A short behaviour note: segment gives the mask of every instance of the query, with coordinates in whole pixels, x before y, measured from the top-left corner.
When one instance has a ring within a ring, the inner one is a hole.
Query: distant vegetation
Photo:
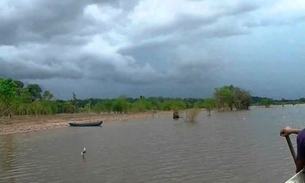
[[[25,86],[23,82],[14,80],[9,78],[8,79],[0,78],[0,119],[4,116],[11,117],[17,115],[40,115],[66,113],[77,113],[81,112],[90,113],[94,112],[95,113],[123,113],[140,112],[155,111],[159,110],[164,111],[178,110],[195,109],[193,110],[187,110],[190,118],[198,114],[198,109],[205,108],[210,116],[212,109],[217,109],[218,111],[237,110],[245,110],[249,109],[250,105],[259,105],[269,107],[272,105],[280,105],[305,103],[305,98],[301,98],[297,100],[287,100],[283,99],[279,100],[274,100],[269,98],[255,97],[251,97],[249,92],[234,86],[225,86],[220,88],[216,88],[214,94],[213,98],[202,99],[186,98],[175,98],[153,97],[147,98],[143,96],[136,98],[132,98],[125,96],[120,96],[114,99],[101,99],[97,98],[79,99],[75,93],[71,93],[71,99],[67,100],[59,100],[55,99],[52,93],[48,90],[43,91],[38,84],[30,84]]]
[[[232,86],[225,86],[221,88],[216,88],[215,91],[214,96],[217,108],[218,108],[218,111],[231,110],[232,110],[235,108],[237,110],[248,110],[251,103],[251,96],[249,92],[239,88],[231,85]]]

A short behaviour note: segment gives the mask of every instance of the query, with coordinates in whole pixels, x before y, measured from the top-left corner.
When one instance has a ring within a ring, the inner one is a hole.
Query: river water
[[[175,121],[169,116],[158,116],[154,118],[129,121],[123,121],[104,123],[102,127],[77,128],[71,127],[52,130],[0,136],[0,183],[69,182],[74,183],[78,182],[129,183],[179,183],[226,182],[239,183],[250,182],[257,183],[261,182],[276,183],[283,182],[293,175],[295,169],[289,149],[284,138],[279,136],[280,129],[287,125],[299,128],[304,127],[305,105],[288,106],[283,107],[273,105],[270,109],[263,108],[253,108],[249,111],[215,112],[209,117],[205,111],[201,112],[196,123],[186,123],[182,119]],[[83,159],[80,153],[85,145],[87,152]],[[291,136],[294,144],[295,144],[295,136]]]

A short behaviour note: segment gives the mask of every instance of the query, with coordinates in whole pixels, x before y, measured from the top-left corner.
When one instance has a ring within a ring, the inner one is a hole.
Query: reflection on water
[[[7,175],[3,177],[5,177],[5,181],[11,183],[15,182],[14,181],[14,177],[13,179],[14,174],[15,173],[11,171],[14,169],[13,164],[14,159],[15,155],[16,148],[16,144],[14,141],[14,136],[12,135],[7,135],[2,138],[2,143],[0,143],[0,166],[2,170],[1,172],[0,170],[1,175]],[[1,173],[2,171],[3,173],[3,174]]]
[[[86,160],[85,156],[82,156],[83,161],[85,164]]]
[[[301,105],[296,106],[274,107],[269,109],[261,108],[254,108],[248,111],[242,111],[215,113],[208,117],[205,111],[200,114],[197,123],[186,123],[182,120],[172,120],[172,115],[141,120],[105,123],[102,128],[65,128],[47,131],[34,132],[4,136],[0,136],[0,161],[1,165],[0,174],[0,182],[14,182],[18,183],[29,182],[96,182],[135,183],[140,182],[151,183],[222,182],[232,182],[236,183],[243,182],[283,182],[294,174],[294,164],[284,138],[279,137],[279,130],[288,124],[297,127],[304,127],[303,118],[305,111],[305,106]],[[83,157],[80,153],[84,146],[88,151]],[[295,137],[292,141],[295,145]]]

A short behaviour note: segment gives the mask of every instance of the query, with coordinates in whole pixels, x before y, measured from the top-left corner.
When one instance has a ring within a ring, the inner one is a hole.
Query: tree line
[[[177,110],[181,110],[193,108],[204,108],[210,113],[215,107],[218,111],[235,110],[247,110],[251,104],[261,105],[265,105],[263,102],[267,100],[273,104],[277,102],[269,98],[252,97],[249,92],[233,85],[229,86],[224,86],[220,88],[215,88],[214,94],[212,98],[201,99],[187,98],[175,98],[153,97],[147,98],[143,96],[136,98],[131,98],[123,95],[113,99],[102,99],[98,98],[80,99],[77,96],[74,92],[71,95],[71,99],[67,100],[61,100],[55,99],[53,94],[48,90],[43,91],[41,87],[37,84],[28,84],[26,87],[23,82],[9,78],[0,78],[0,118],[3,116],[9,116],[10,118],[15,115],[38,115],[51,114],[88,112],[103,113],[123,113],[138,112],[155,111],[159,110],[164,111]],[[305,100],[299,100],[304,102]]]

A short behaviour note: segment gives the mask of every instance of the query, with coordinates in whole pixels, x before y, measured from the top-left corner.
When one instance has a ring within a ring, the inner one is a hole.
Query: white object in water
[[[86,148],[84,146],[83,152],[82,150],[81,155],[83,155],[83,157],[86,152]]]

